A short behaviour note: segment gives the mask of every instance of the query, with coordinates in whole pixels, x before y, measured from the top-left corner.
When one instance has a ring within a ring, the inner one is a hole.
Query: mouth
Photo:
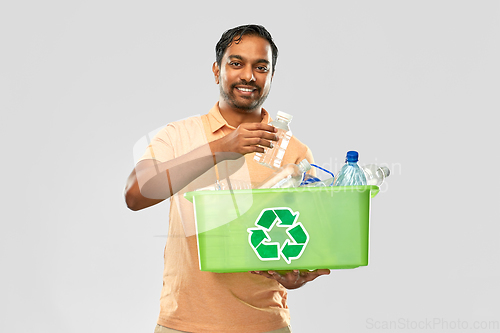
[[[246,96],[252,95],[253,93],[257,91],[257,88],[252,86],[236,86],[235,89],[243,95]]]

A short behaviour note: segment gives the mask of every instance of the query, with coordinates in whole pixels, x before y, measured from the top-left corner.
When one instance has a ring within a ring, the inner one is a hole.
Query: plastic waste
[[[304,173],[304,177],[300,185],[301,187],[304,186],[316,186],[313,184],[319,184],[321,181],[321,179],[306,173],[305,175]]]
[[[194,191],[209,191],[230,190],[236,190],[251,189],[252,187],[250,181],[234,180],[227,181],[229,180],[225,179],[222,181],[217,180],[214,184],[200,188],[199,188]]]
[[[358,164],[358,152],[354,151],[348,151],[346,155],[346,162],[345,164],[335,178],[333,184],[335,186],[340,186],[363,185],[367,185],[366,177],[363,170]]]
[[[333,186],[334,177],[333,179],[333,177],[322,180],[306,183],[303,182],[300,186],[301,187],[324,187]]]
[[[256,153],[254,159],[259,163],[270,168],[276,169],[281,167],[282,159],[284,155],[290,139],[292,137],[292,133],[290,129],[289,124],[294,117],[282,111],[278,111],[277,115],[277,119],[268,124],[272,125],[277,128],[278,141],[275,143],[273,148],[266,148],[266,151],[263,153]]]
[[[260,189],[269,188],[285,188],[298,187],[301,183],[304,177],[304,173],[310,170],[311,166],[308,161],[305,159],[298,164],[288,164],[282,167],[277,170],[270,176],[258,185],[255,187]]]
[[[319,187],[332,186],[334,178],[334,174],[328,170],[321,167],[315,164],[310,165],[314,167],[332,176],[332,177],[322,180],[309,174],[305,174],[302,182],[299,187]]]
[[[374,164],[370,164],[368,165],[362,166],[363,171],[364,171],[367,183],[367,185],[373,185],[380,186],[384,181],[390,174],[390,171],[388,167],[384,166],[379,166]]]

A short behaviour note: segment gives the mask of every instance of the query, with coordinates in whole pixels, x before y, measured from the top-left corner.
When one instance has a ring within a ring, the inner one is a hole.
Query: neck
[[[254,109],[248,110],[239,109],[232,106],[226,103],[224,99],[220,98],[219,103],[219,109],[221,114],[230,126],[237,127],[243,123],[251,123],[256,122],[260,123],[262,120],[262,107],[258,107]]]

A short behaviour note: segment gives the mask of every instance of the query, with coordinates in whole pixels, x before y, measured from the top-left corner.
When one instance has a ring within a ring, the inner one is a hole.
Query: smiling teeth
[[[246,92],[252,92],[253,90],[254,89],[241,88],[237,88],[238,90]]]

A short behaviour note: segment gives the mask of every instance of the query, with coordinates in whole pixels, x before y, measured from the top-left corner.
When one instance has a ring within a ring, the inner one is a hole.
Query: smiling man
[[[199,181],[212,169],[230,160],[242,161],[238,168],[246,170],[253,183],[261,181],[274,171],[259,164],[253,160],[254,154],[272,146],[272,142],[277,141],[275,127],[268,125],[271,116],[261,107],[269,94],[276,65],[278,50],[270,34],[264,27],[256,25],[246,25],[231,29],[225,32],[216,46],[216,60],[212,67],[215,81],[220,87],[219,100],[206,115],[190,118],[169,124],[155,136],[150,145],[129,176],[125,190],[125,197],[128,208],[138,211],[171,197],[168,238],[164,254],[165,264],[159,316],[155,333],[176,332],[291,332],[289,311],[287,304],[287,289],[295,289],[321,275],[329,274],[330,270],[320,270],[305,272],[292,271],[280,274],[276,272],[216,273],[199,271],[196,235],[192,231],[192,208],[184,206],[180,193],[187,188],[199,188],[204,181]],[[298,163],[305,158],[313,162],[310,149],[293,136],[283,158],[283,164]],[[219,180],[209,178],[209,184]]]
[[[220,92],[219,109],[224,110],[231,108],[237,112],[242,112],[260,114],[260,108],[269,94],[275,66],[271,61],[273,57],[273,48],[275,53],[277,53],[277,47],[273,46],[265,39],[259,36],[247,35],[242,43],[242,36],[235,40],[227,49],[221,58],[219,55],[213,66],[213,71],[216,79],[216,83],[220,85]],[[231,113],[228,111],[221,111],[225,113]]]

